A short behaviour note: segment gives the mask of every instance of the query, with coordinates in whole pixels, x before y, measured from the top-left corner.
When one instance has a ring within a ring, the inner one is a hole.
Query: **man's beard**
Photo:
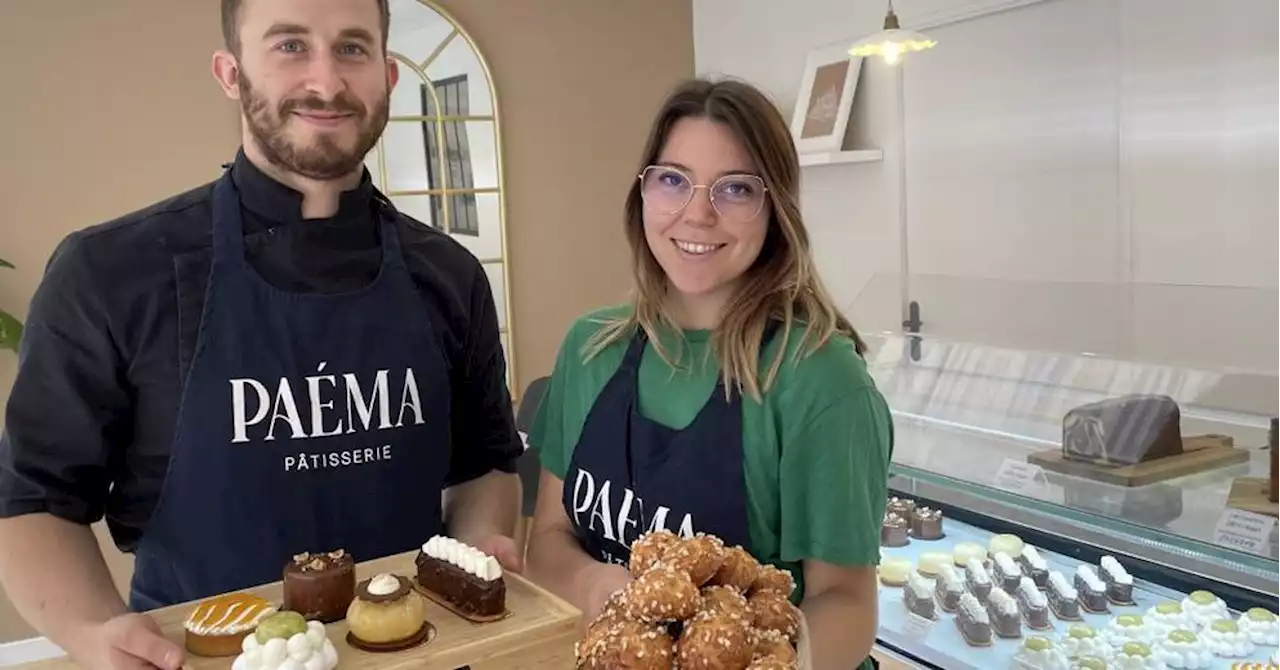
[[[376,143],[388,122],[389,94],[376,105],[370,114],[362,103],[345,92],[339,94],[333,101],[327,102],[315,97],[283,99],[275,110],[268,99],[257,92],[242,71],[238,82],[243,113],[250,132],[259,148],[270,163],[307,178],[317,180],[331,180],[345,177],[360,167],[366,155]],[[296,143],[288,137],[287,124],[294,110],[312,110],[351,114],[360,125],[354,146],[346,150],[329,134],[320,134],[312,143],[305,145]]]

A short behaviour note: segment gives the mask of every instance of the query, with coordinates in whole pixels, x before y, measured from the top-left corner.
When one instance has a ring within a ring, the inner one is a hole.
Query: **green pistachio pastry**
[[[1163,601],[1158,603],[1155,608],[1158,613],[1168,615],[1180,614],[1183,611],[1180,603],[1173,601]]]
[[[1183,629],[1177,629],[1168,633],[1168,641],[1186,644],[1191,644],[1196,642],[1197,638],[1194,632]]]
[[[1135,627],[1143,625],[1143,619],[1141,615],[1121,615],[1116,617],[1116,621],[1119,626],[1126,627]]]
[[[1042,636],[1029,636],[1024,642],[1023,647],[1030,651],[1049,651],[1052,647],[1052,643],[1046,638]]]
[[[255,635],[257,641],[261,644],[265,644],[273,638],[279,638],[287,640],[297,633],[307,633],[308,627],[307,622],[301,614],[291,611],[281,611],[265,618],[258,624]]]
[[[1199,605],[1211,605],[1218,599],[1215,595],[1207,591],[1202,590],[1192,591],[1189,597],[1192,602]]]
[[[1123,644],[1122,653],[1129,656],[1146,657],[1150,657],[1150,647],[1146,644],[1140,642],[1130,641]]]
[[[1276,615],[1270,611],[1264,608],[1255,607],[1248,610],[1246,614],[1249,620],[1260,622],[1268,622],[1276,620]]]
[[[1211,629],[1216,632],[1223,633],[1235,633],[1239,631],[1239,627],[1235,621],[1228,619],[1219,619],[1211,623]]]
[[[1068,630],[1068,637],[1075,639],[1090,639],[1096,637],[1096,633],[1092,627],[1084,624],[1072,624]]]
[[[1107,670],[1107,664],[1103,659],[1091,656],[1092,657],[1084,657],[1079,660],[1076,667],[1080,670]]]

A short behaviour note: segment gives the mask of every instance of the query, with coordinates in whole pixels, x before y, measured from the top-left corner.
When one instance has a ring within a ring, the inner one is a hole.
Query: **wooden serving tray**
[[[356,649],[345,642],[348,628],[344,620],[326,626],[328,637],[338,651],[338,670],[452,670],[468,667],[472,670],[503,670],[508,669],[561,670],[575,666],[574,644],[578,638],[579,610],[519,575],[508,573],[504,575],[507,587],[506,603],[510,616],[495,622],[480,624],[470,622],[427,600],[427,619],[435,626],[436,634],[430,642],[406,651],[387,653],[372,653]],[[412,577],[417,574],[414,562],[416,551],[357,564],[357,580],[363,580],[383,571]],[[183,622],[197,603],[187,603],[150,611],[168,638],[182,646],[184,637]],[[235,657],[207,658],[188,654],[185,668],[189,670],[230,670]],[[64,657],[14,666],[28,670],[68,670],[79,667]],[[277,582],[246,590],[279,604],[282,597],[282,583]]]
[[[1183,437],[1183,454],[1155,459],[1130,466],[1112,466],[1069,460],[1063,457],[1061,448],[1033,453],[1027,457],[1027,462],[1039,466],[1046,471],[1075,476],[1124,487],[1139,487],[1170,479],[1204,472],[1246,462],[1251,458],[1249,451],[1234,447],[1230,437],[1216,435]]]

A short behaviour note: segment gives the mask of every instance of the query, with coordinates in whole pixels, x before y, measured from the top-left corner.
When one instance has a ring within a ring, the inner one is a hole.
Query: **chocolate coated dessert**
[[[891,547],[900,547],[909,543],[908,532],[908,523],[904,518],[895,513],[886,511],[883,519],[880,538],[880,545]]]
[[[1016,590],[1023,576],[1021,569],[1009,555],[1003,552],[998,552],[993,556],[992,567],[992,577],[995,584],[1007,592],[1012,593]]]
[[[1001,588],[993,588],[988,597],[987,610],[991,623],[992,628],[997,636],[1005,638],[1021,637],[1022,623],[1019,609],[1016,600]]]
[[[913,572],[909,574],[907,584],[903,591],[903,601],[910,612],[926,619],[933,620],[937,618],[933,596],[934,585],[933,581]]]
[[[1162,395],[1128,395],[1123,397],[1107,399],[1068,410],[1063,422],[1063,457],[1069,460],[1090,462],[1108,466],[1124,466],[1183,453],[1183,446],[1180,428],[1180,409],[1172,398]]]
[[[966,587],[969,593],[973,594],[980,602],[985,603],[992,588],[992,582],[989,574],[982,562],[975,558],[970,558],[965,564],[966,578]]]
[[[505,582],[496,559],[451,538],[436,536],[424,544],[415,560],[418,584],[455,607],[464,614],[482,617],[498,616],[505,612]]]
[[[943,520],[941,511],[927,507],[919,507],[914,512],[911,518],[911,534],[915,537],[922,540],[935,540],[943,537]]]
[[[967,643],[974,646],[989,646],[992,642],[992,630],[989,616],[987,611],[979,601],[970,593],[965,593],[961,597],[957,614],[955,618],[956,625]]]
[[[303,553],[295,555],[283,569],[283,609],[301,614],[305,619],[329,623],[345,619],[347,610],[355,595],[355,563],[353,557],[340,548],[326,553]]]
[[[1106,585],[1106,595],[1111,602],[1124,605],[1133,603],[1133,578],[1113,556],[1107,555],[1101,558],[1099,565],[1100,569],[1099,573]]]
[[[1108,601],[1106,594],[1106,585],[1096,574],[1090,565],[1082,565],[1077,568],[1074,579],[1074,586],[1078,594],[1078,599],[1082,607],[1087,611],[1093,613],[1104,613],[1109,612]]]
[[[887,502],[886,507],[886,512],[891,512],[905,519],[909,520],[916,508],[915,502],[909,499],[896,497],[891,497]]]
[[[1030,545],[1025,545],[1017,560],[1024,574],[1032,579],[1036,586],[1041,589],[1046,589],[1049,574],[1047,564],[1041,556],[1036,548]]]
[[[1050,608],[1059,619],[1070,621],[1081,619],[1078,600],[1078,592],[1062,573],[1057,571],[1052,571],[1047,582],[1047,598]]]
[[[950,564],[939,565],[939,570],[936,578],[935,593],[938,603],[943,610],[949,613],[955,612],[959,605],[960,599],[964,592],[964,582],[958,571]]]
[[[1051,628],[1047,599],[1044,593],[1040,591],[1031,578],[1023,576],[1015,592],[1015,596],[1025,621],[1030,628],[1040,630]]]

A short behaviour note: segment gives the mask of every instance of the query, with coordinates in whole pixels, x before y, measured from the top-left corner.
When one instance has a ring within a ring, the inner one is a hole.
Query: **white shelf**
[[[820,153],[800,153],[798,163],[802,166],[808,166],[851,163],[873,162],[882,160],[884,151],[877,149],[867,149],[865,150],[855,150]]]

